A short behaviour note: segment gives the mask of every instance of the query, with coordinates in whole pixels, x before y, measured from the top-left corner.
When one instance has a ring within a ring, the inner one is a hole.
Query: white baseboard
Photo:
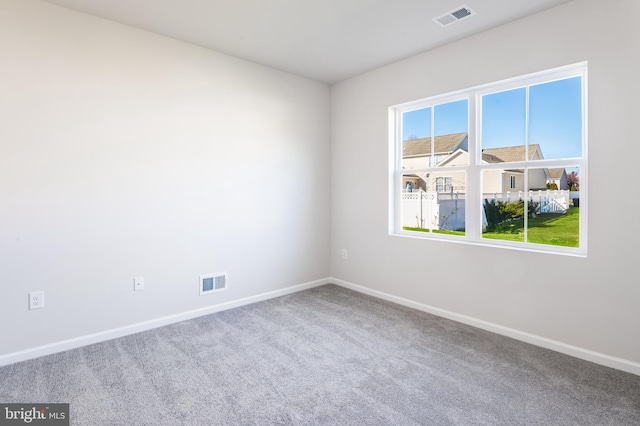
[[[330,282],[345,288],[425,312],[492,332],[541,347],[605,366],[620,370],[640,376],[640,363],[611,356],[532,334],[449,311],[392,295],[331,277]]]
[[[48,344],[11,353],[0,356],[0,366],[7,365],[88,345],[129,335],[202,316],[266,300],[290,294],[330,283],[330,279],[326,278],[309,282],[232,301],[159,318],[130,325]]]
[[[125,336],[206,315],[290,294],[330,283],[375,297],[492,332],[602,365],[634,374],[640,376],[640,363],[622,359],[517,330],[399,297],[335,278],[326,278],[220,304],[206,307],[113,329],[48,344],[11,353],[0,356],[0,366],[7,365]]]

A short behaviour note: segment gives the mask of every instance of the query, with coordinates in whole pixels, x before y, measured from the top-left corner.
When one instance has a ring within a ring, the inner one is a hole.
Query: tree
[[[572,171],[567,177],[568,182],[569,186],[572,191],[579,191],[580,183],[580,179],[578,175],[575,171]]]

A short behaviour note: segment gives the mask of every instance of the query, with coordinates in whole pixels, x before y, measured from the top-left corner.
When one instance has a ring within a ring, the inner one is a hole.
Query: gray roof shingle
[[[436,136],[434,142],[434,154],[450,154],[462,143],[467,136],[467,132]],[[423,138],[403,141],[403,158],[430,155],[431,151],[431,137],[427,138]]]
[[[565,173],[565,169],[563,168],[554,168],[552,169],[548,169],[550,177],[550,178],[554,179],[558,179],[562,178],[563,174]]]
[[[525,148],[524,144],[519,146],[515,146],[495,148],[487,148],[482,151],[482,159],[490,163],[525,161]],[[529,159],[531,159],[539,146],[538,144],[531,144],[529,147]]]

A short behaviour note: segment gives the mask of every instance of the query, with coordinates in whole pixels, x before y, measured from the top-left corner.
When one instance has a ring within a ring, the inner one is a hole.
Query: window
[[[450,177],[440,177],[436,178],[436,192],[448,192],[453,190],[452,182],[452,178]]]
[[[390,111],[392,160],[391,165],[391,218],[390,229],[392,234],[574,255],[586,256],[586,183],[587,179],[586,124],[586,62],[391,107]]]

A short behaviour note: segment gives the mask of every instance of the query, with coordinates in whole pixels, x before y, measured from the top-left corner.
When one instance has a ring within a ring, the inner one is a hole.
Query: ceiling
[[[153,32],[325,83],[335,83],[367,71],[437,47],[543,10],[565,3],[571,0],[271,0],[43,0],[48,2]],[[435,24],[434,18],[458,9],[464,4],[477,13],[445,27]]]

